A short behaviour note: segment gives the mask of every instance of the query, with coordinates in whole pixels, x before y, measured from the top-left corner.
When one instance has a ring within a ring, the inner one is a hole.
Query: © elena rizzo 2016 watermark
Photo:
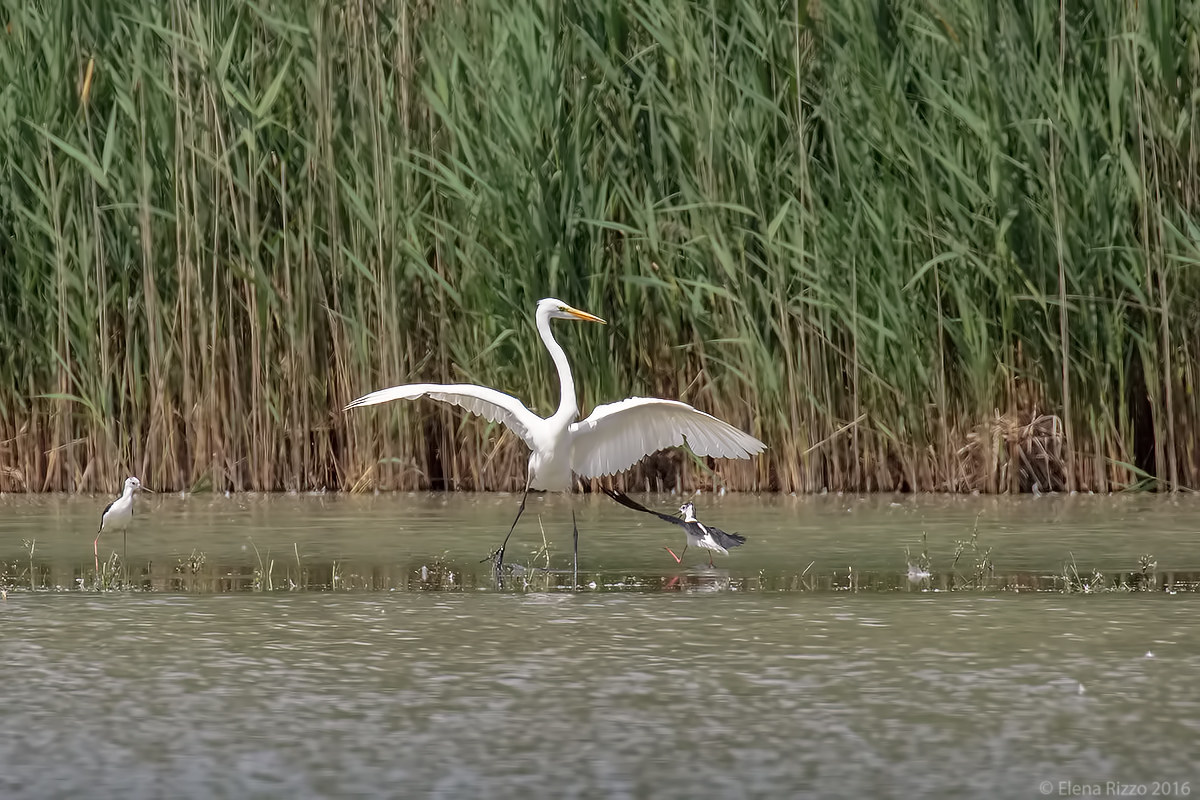
[[[1191,795],[1190,781],[1152,781],[1141,783],[1125,783],[1117,781],[1110,781],[1090,783],[1065,780],[1054,781],[1042,780],[1038,787],[1042,796],[1082,797],[1186,797]]]

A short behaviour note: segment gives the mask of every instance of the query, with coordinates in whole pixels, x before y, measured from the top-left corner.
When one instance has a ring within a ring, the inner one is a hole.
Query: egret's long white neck
[[[578,415],[578,404],[569,363],[565,352],[555,339],[551,330],[549,313],[543,313],[539,308],[536,320],[536,326],[545,346],[549,353],[557,369],[560,383],[560,403],[554,417],[574,420]]]

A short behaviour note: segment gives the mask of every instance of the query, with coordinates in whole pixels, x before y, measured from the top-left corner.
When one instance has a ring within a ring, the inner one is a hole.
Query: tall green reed
[[[431,405],[393,406],[347,417],[339,409],[356,394],[406,380],[477,381],[513,392],[544,413],[556,403],[553,375],[528,321],[533,302],[552,293],[611,319],[608,329],[561,326],[585,406],[637,393],[680,397],[758,434],[772,449],[754,464],[718,463],[716,477],[673,454],[653,459],[626,478],[632,487],[723,484],[733,488],[987,490],[1197,486],[1196,308],[1200,234],[1196,221],[1196,9],[1162,2],[1046,6],[892,2],[756,5],[649,0],[633,2],[311,5],[297,2],[34,4],[0,3],[0,191],[0,488],[77,490],[116,486],[127,470],[160,488],[520,488],[524,448],[502,430]]]

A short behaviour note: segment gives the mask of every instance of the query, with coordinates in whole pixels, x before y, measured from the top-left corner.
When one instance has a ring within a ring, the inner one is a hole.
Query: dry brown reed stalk
[[[364,391],[408,380],[480,382],[512,392],[543,411],[555,403],[553,377],[528,320],[538,297],[559,295],[614,321],[606,331],[574,332],[567,339],[584,407],[633,394],[681,397],[760,436],[771,449],[754,463],[697,465],[678,454],[654,459],[625,475],[626,487],[957,491],[1199,487],[1200,243],[1196,98],[1178,89],[1196,83],[1197,6],[1028,4],[1011,1],[937,8],[911,3],[708,5],[672,0],[617,4],[487,1],[477,4],[137,3],[121,0],[93,8],[0,0],[0,75],[0,309],[0,490],[110,490],[132,471],[161,489],[520,488],[526,455],[511,435],[426,404],[348,419],[337,409]]]

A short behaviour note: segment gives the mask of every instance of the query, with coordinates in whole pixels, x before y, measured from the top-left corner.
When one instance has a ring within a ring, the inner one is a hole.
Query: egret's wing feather
[[[533,447],[532,431],[542,420],[534,414],[519,400],[505,393],[486,387],[468,384],[407,384],[376,391],[358,398],[346,406],[346,410],[403,399],[416,399],[424,397],[461,407],[492,422],[500,422],[517,434],[528,446]]]
[[[572,469],[581,476],[592,477],[615,474],[631,467],[645,456],[669,447],[686,443],[696,455],[729,458],[748,458],[764,450],[766,446],[761,441],[731,425],[679,401],[634,397],[614,403],[597,406],[587,418],[572,425]]]

